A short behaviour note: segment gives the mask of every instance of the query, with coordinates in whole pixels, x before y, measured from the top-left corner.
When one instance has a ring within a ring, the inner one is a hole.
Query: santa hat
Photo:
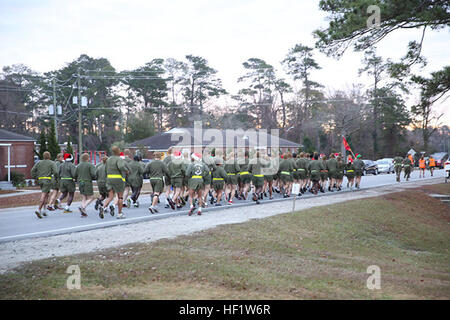
[[[198,153],[194,153],[193,152],[192,157],[195,161],[200,161],[201,159],[201,155]]]
[[[120,153],[120,158],[123,159],[125,159],[125,156],[123,152]]]
[[[64,161],[68,162],[73,161],[73,158],[71,154],[67,153],[65,153],[64,156]]]
[[[173,154],[174,159],[181,159],[182,156],[180,151],[175,151]]]

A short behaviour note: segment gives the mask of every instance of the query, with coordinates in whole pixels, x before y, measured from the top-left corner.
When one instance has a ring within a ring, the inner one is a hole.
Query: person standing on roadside
[[[419,178],[425,178],[426,162],[424,158],[424,155],[421,155],[421,158],[419,160],[419,171],[420,173]]]
[[[433,172],[436,166],[436,162],[434,158],[430,155],[429,160],[429,167],[431,175],[432,176],[433,176]]]

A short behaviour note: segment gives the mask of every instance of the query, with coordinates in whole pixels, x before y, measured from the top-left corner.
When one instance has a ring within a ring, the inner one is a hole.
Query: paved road
[[[162,219],[179,215],[186,215],[188,211],[188,206],[176,211],[169,209],[164,209],[163,200],[161,198],[160,213],[152,214],[147,210],[151,200],[148,195],[143,195],[140,200],[141,204],[140,208],[124,209],[128,218],[119,220],[108,215],[103,220],[99,218],[92,205],[88,209],[88,218],[81,218],[77,209],[71,214],[65,214],[61,211],[49,212],[49,216],[39,220],[34,213],[35,207],[22,207],[10,209],[0,209],[0,242],[5,242],[29,238],[39,237],[83,231],[96,229],[156,219]],[[382,186],[390,185],[394,186],[398,184],[395,180],[395,175],[391,174],[381,174],[376,176],[370,175],[363,177],[361,190]],[[244,207],[250,205],[255,205],[251,200],[243,201],[236,200],[232,206],[210,207],[206,208],[204,212],[211,210],[222,210],[231,207]],[[292,198],[287,199],[283,199],[279,194],[275,194],[273,200],[264,199],[261,203],[261,209],[264,210],[264,203],[280,201],[292,201]],[[425,180],[419,178],[419,173],[417,169],[413,173],[409,183],[412,183]],[[444,170],[436,170],[433,179],[440,178],[444,183]],[[311,198],[316,196],[308,193],[296,199],[301,202],[303,198]],[[327,192],[323,194],[319,193],[320,196],[335,195],[337,192]],[[344,189],[340,193],[349,192],[353,192],[346,188],[346,180],[344,180]],[[75,209],[78,208],[78,203],[74,203],[71,208]],[[431,179],[428,171],[426,179]]]

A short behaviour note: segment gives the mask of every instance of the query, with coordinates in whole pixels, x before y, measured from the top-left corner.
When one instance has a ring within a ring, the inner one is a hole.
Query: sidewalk
[[[4,198],[18,196],[28,194],[40,193],[42,191],[38,190],[23,190],[12,193],[4,194],[0,195],[0,198]]]

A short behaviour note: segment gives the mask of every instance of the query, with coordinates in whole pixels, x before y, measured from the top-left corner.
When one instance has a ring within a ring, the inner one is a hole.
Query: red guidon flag
[[[350,147],[345,138],[344,136],[343,139],[343,143],[345,147],[346,150],[352,152],[351,148]]]

